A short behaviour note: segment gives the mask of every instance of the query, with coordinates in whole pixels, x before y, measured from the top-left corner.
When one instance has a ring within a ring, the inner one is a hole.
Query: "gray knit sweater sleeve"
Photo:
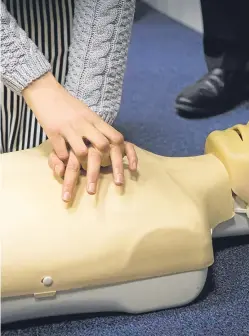
[[[67,76],[65,86],[70,93],[87,104],[91,109],[97,113],[107,122],[111,124],[115,119],[119,110],[121,100],[124,75],[125,70],[135,8],[135,0],[75,0],[75,5],[73,25],[72,41],[69,54],[69,67]]]
[[[135,7],[135,0],[75,0],[72,38],[70,47],[68,73],[65,84],[66,89],[74,96],[83,101],[107,122],[112,124],[118,113],[121,99],[124,74],[126,64]],[[16,21],[7,10],[5,6],[1,1],[1,59],[0,69],[2,82],[15,92],[19,93],[33,81],[52,69],[50,64],[34,43],[18,25]]]
[[[33,81],[40,77],[51,69],[50,63],[46,59],[45,57],[39,50],[32,40],[28,38],[27,34],[19,27],[16,21],[7,10],[5,4],[1,3],[1,14],[0,12],[1,20],[0,24],[1,44],[0,67],[1,79],[4,84],[16,93],[19,93]]]

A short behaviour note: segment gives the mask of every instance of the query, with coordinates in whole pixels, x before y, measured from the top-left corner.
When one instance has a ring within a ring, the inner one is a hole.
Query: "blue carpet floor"
[[[202,52],[201,36],[156,12],[149,10],[145,16],[135,23],[133,33],[125,82],[123,100],[121,112],[116,124],[128,139],[141,147],[159,154],[170,156],[177,156],[196,155],[202,153],[206,136],[214,129],[225,128],[237,123],[246,123],[249,119],[249,111],[245,108],[240,108],[224,115],[205,120],[190,121],[179,118],[175,113],[173,106],[175,97],[182,88],[199,78],[206,70]],[[249,241],[248,237],[233,239],[219,239],[214,242],[216,264],[210,269],[207,285],[200,298],[195,302],[186,307],[136,316],[120,314],[107,314],[59,318],[11,325],[3,330],[2,336],[153,336],[223,336],[244,336],[249,335]]]

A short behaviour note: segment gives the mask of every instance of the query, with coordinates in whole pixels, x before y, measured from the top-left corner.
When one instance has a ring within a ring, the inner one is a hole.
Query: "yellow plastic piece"
[[[220,223],[233,217],[233,202],[229,177],[223,164],[213,155],[183,158],[173,158],[161,157],[136,147],[139,160],[138,174],[134,176],[125,168],[125,187],[121,188],[114,185],[111,171],[101,173],[98,193],[94,197],[85,192],[85,177],[80,178],[76,199],[70,208],[66,207],[61,200],[61,184],[55,179],[48,165],[48,155],[52,149],[47,142],[34,149],[1,155],[0,164],[2,183],[0,190],[1,218],[0,233],[2,245],[2,297],[33,295],[46,298],[48,290],[41,281],[46,276],[52,277],[53,283],[49,289],[52,293],[66,290],[111,284],[171,274],[203,269],[211,265],[214,261],[212,244],[211,229]]]
[[[215,131],[210,134],[206,140],[205,151],[208,154],[213,154],[223,163],[225,167],[228,172],[231,183],[231,187],[234,193],[245,202],[249,205],[249,123],[246,125],[239,124],[223,131]]]

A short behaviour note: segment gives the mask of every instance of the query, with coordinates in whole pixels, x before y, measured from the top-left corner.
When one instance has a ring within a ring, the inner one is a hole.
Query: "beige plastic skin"
[[[111,172],[102,173],[98,193],[94,196],[88,195],[85,190],[85,177],[81,177],[75,201],[68,209],[61,200],[61,184],[53,177],[47,162],[51,148],[48,142],[34,149],[1,155],[0,162],[2,183],[0,190],[1,214],[0,232],[2,244],[2,298],[27,295],[34,295],[38,298],[52,296],[58,291],[112,284],[159,276],[203,269],[211,265],[214,261],[210,228],[233,217],[233,203],[229,177],[223,164],[214,155],[184,158],[173,158],[161,157],[137,148],[139,167],[137,176],[133,176],[125,169],[126,184],[123,189],[114,185]],[[46,275],[53,278],[53,286],[45,287],[41,281]]]
[[[249,123],[246,125],[238,124],[224,131],[215,131],[210,134],[206,140],[205,151],[208,154],[213,154],[222,161],[228,172],[231,183],[231,187],[234,193],[241,199],[249,205]]]

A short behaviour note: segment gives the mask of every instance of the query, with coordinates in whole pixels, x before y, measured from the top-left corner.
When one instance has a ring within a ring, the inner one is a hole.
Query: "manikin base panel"
[[[190,303],[198,297],[202,290],[206,281],[208,268],[198,271],[188,272],[121,284],[90,289],[86,289],[57,293],[55,297],[43,299],[36,299],[35,297],[11,298],[2,299],[2,323],[9,323],[23,320],[53,316],[110,311],[115,312],[141,313],[182,306]],[[249,220],[245,214],[236,214],[232,220],[221,224],[213,231],[213,237],[235,236],[249,234]]]
[[[193,301],[200,293],[205,285],[207,274],[207,269],[203,270],[160,277],[138,281],[115,285],[85,290],[78,290],[67,292],[57,293],[55,298],[37,300],[33,297],[4,299],[2,303],[2,323],[6,323],[29,319],[39,318],[51,316],[99,312],[112,312],[141,313],[185,305]]]
[[[249,235],[249,220],[248,211],[249,207],[242,201],[237,197],[235,195],[234,200],[234,205],[235,213],[236,213],[234,217],[228,221],[220,224],[214,229],[212,235],[214,238],[219,237],[237,236],[244,235]]]

